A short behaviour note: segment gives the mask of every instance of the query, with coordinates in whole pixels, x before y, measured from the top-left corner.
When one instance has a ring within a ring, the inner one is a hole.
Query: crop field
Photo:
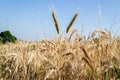
[[[61,36],[58,35],[57,37],[52,39],[53,40],[47,40],[45,39],[38,42],[22,41],[19,40],[14,43],[12,43],[0,44],[0,80],[120,80],[120,37],[117,37],[117,36],[113,38],[111,32],[108,31],[103,29],[98,29],[93,32],[92,31],[88,37],[84,36],[81,36],[77,30],[75,30],[69,31],[78,14],[77,12],[75,15],[68,26],[66,30],[66,33],[70,32],[70,35],[65,37]],[[52,14],[56,29],[57,33],[59,34],[59,26],[54,12],[52,12]]]
[[[32,42],[16,41],[15,43],[11,43],[1,44],[0,47],[0,79],[3,80],[115,80],[120,78],[120,39],[119,37],[115,38],[111,38],[111,36],[108,31],[102,30],[97,30],[94,32],[86,39],[86,37],[78,35],[77,30],[74,30],[68,38],[59,37],[52,40],[42,40],[39,42]],[[94,38],[94,36],[99,33],[99,37],[98,38]]]

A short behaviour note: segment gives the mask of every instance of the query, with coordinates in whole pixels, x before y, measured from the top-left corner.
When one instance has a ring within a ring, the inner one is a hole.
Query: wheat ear
[[[69,24],[66,30],[66,33],[68,33],[71,27],[75,21],[78,15],[78,11],[74,16],[70,23]]]
[[[52,15],[54,22],[56,29],[56,30],[59,35],[59,25],[57,19],[55,15],[55,13],[56,12],[52,11]]]

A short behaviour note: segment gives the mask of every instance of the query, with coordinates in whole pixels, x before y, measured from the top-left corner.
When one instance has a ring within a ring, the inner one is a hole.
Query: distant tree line
[[[13,42],[13,43],[18,39],[16,37],[12,35],[10,31],[6,30],[8,31],[1,32],[0,35],[0,43],[6,44],[4,43],[8,42]]]

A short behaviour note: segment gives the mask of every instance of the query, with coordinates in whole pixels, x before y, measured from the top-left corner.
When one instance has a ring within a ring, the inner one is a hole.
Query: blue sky
[[[82,33],[86,35],[90,32],[93,31],[99,27],[97,27],[98,23],[98,5],[102,6],[101,7],[102,13],[101,25],[102,23],[102,28],[109,29],[112,24],[113,24],[114,29],[110,30],[115,34],[120,34],[119,29],[120,31],[120,0],[0,0],[0,32],[6,30],[10,30],[18,39],[27,40],[39,40],[43,38],[51,39],[57,35],[53,21],[51,14],[52,8],[52,3],[54,6],[55,12],[60,25],[61,33],[61,34],[65,33],[65,30],[70,21],[78,9],[79,9],[79,15],[75,23],[72,27],[80,32],[82,27],[81,27],[83,23],[84,25],[84,29],[83,27],[84,33]]]

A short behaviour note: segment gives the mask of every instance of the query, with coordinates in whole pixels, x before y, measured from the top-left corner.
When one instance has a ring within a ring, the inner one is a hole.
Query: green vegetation
[[[12,35],[10,31],[3,31],[5,32],[1,32],[0,35],[0,43],[4,43],[5,44],[7,42],[14,42],[18,39],[16,37]]]

